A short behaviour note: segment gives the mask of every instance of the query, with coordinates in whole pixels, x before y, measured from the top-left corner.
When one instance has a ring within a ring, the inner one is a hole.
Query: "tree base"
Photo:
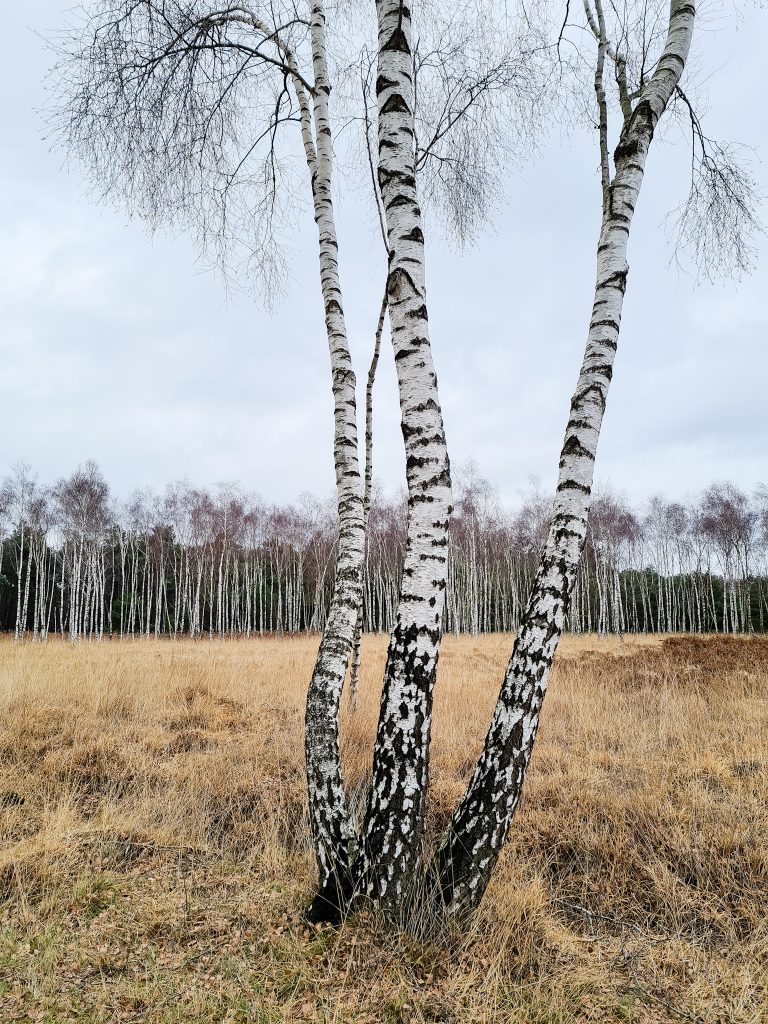
[[[304,918],[308,923],[338,925],[348,916],[358,893],[348,874],[342,879],[334,872],[319,889],[310,905],[304,913]]]

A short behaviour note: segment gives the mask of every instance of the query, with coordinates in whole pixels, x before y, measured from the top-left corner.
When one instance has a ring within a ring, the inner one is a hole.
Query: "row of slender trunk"
[[[194,552],[172,544],[163,552],[142,537],[124,539],[123,545],[87,545],[82,554],[75,542],[50,547],[43,535],[26,530],[20,578],[12,552],[16,537],[3,545],[5,592],[0,602],[0,629],[43,639],[56,633],[74,638],[187,636],[212,638],[321,632],[331,607],[334,543],[329,539],[318,560],[316,550],[274,545],[254,550],[233,549],[222,556],[215,545]],[[589,548],[582,555],[565,621],[567,632],[604,634],[689,632],[745,634],[768,631],[768,576],[720,575],[716,559],[683,571],[660,567],[639,555],[633,568]],[[451,548],[442,631],[456,634],[517,633],[537,569],[536,552],[496,551],[494,557],[470,559],[462,549]],[[389,633],[394,624],[402,569],[402,546],[390,560],[366,557],[359,633]]]
[[[216,537],[201,546],[181,544],[160,531],[149,535],[115,529],[97,538],[60,540],[30,527],[20,529],[2,543],[0,554],[5,589],[0,596],[0,629],[41,638],[55,632],[73,638],[163,636],[218,637],[321,632],[327,622],[333,594],[335,536],[329,531],[297,541],[273,539],[248,548],[238,541]],[[564,626],[569,632],[607,634],[689,632],[753,633],[768,630],[768,573],[757,551],[749,561],[719,558],[717,551],[697,549],[679,557],[671,545],[660,551],[647,544],[618,545],[594,542],[587,536]],[[443,630],[450,633],[518,632],[536,573],[538,557],[535,547],[516,547],[512,538],[494,531],[468,544],[450,538]],[[378,534],[370,521],[363,575],[363,598],[356,630],[378,633],[389,632],[394,625],[403,566],[404,532]]]

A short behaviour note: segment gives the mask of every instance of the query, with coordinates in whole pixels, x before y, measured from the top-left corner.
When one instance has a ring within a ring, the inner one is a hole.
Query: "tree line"
[[[220,485],[214,492],[182,482],[169,485],[160,496],[143,489],[124,502],[116,500],[96,464],[90,462],[51,487],[41,487],[26,465],[17,465],[0,487],[0,629],[41,639],[55,633],[68,637],[223,636],[323,631],[331,606],[338,531],[334,504],[305,496],[293,505],[268,505],[234,485]],[[572,632],[764,632],[768,626],[768,491],[763,487],[749,495],[731,483],[716,483],[683,503],[655,496],[639,511],[609,489],[597,490],[566,626]],[[517,632],[549,525],[550,507],[534,487],[514,510],[503,507],[491,487],[471,465],[459,475],[450,532],[444,630],[455,633]],[[406,499],[374,489],[369,509],[363,580],[362,628],[372,633],[393,629],[404,562]]]

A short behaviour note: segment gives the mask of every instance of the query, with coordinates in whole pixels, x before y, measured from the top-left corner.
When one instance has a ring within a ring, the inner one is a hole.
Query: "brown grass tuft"
[[[221,1024],[308,1021],[363,1024],[406,1022],[524,1024],[689,1021],[718,1024],[766,1021],[768,931],[768,638],[567,638],[562,644],[525,794],[504,855],[481,910],[468,926],[428,938],[389,933],[373,915],[359,913],[339,931],[304,926],[299,913],[311,893],[313,866],[306,821],[302,757],[303,696],[318,641],[304,638],[201,642],[146,641],[89,645],[0,643],[0,1020]],[[430,828],[433,839],[447,820],[477,756],[511,645],[509,637],[445,638],[436,703]],[[353,805],[363,807],[387,638],[366,638],[359,712],[343,714],[343,754]]]

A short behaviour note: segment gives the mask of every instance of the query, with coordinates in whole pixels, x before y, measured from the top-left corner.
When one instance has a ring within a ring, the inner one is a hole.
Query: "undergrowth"
[[[190,642],[0,643],[0,1021],[218,1023],[308,1021],[371,1024],[407,1022],[559,1024],[586,1021],[700,1021],[704,1024],[768,1022],[768,639],[670,637],[644,640],[566,638],[561,647],[523,800],[486,900],[472,921],[428,940],[391,932],[371,913],[359,913],[338,930],[306,926],[300,915],[312,892],[313,864],[305,814],[302,751],[303,696],[317,644],[312,638]],[[429,828],[433,838],[445,824],[479,751],[511,643],[507,636],[445,639],[436,701]],[[345,773],[354,800],[361,804],[368,775],[387,638],[366,637],[360,707],[342,721]]]

